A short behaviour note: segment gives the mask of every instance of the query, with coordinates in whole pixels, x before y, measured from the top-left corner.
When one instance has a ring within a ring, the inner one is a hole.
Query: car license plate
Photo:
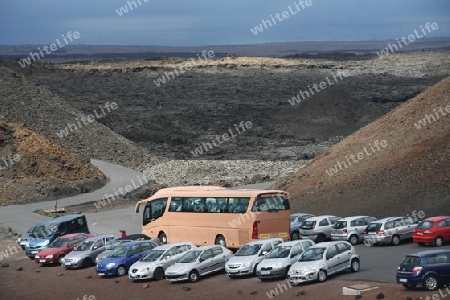
[[[418,235],[424,235],[422,234],[424,233],[420,232],[415,233]]]
[[[272,273],[269,271],[261,271],[261,275],[269,275]]]
[[[104,273],[98,273],[99,276],[104,276],[106,274]]]
[[[229,273],[230,274],[235,274],[240,273],[238,271],[234,271],[230,270]]]
[[[41,263],[45,263],[47,261],[45,259],[41,259],[39,260]]]
[[[37,251],[31,251],[31,254],[37,254],[39,252]]]
[[[69,266],[73,264],[70,262],[65,262],[64,265]]]
[[[407,283],[407,279],[403,278],[401,278],[400,277],[399,282]]]

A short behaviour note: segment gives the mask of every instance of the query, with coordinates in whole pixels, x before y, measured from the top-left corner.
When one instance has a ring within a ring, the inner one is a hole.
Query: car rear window
[[[367,226],[366,230],[369,232],[374,232],[378,231],[381,227],[382,224],[380,223],[371,223]]]
[[[433,221],[423,220],[425,221],[422,221],[418,224],[417,229],[421,229],[424,230],[428,229],[432,227],[434,223]]]
[[[400,265],[403,266],[411,266],[415,267],[416,266],[420,266],[421,262],[421,258],[416,256],[406,256],[403,260]]]
[[[304,221],[302,224],[301,228],[304,229],[312,229],[314,227],[315,223],[315,221]]]
[[[347,227],[347,222],[345,221],[337,221],[333,226],[332,228],[337,229],[342,229]]]

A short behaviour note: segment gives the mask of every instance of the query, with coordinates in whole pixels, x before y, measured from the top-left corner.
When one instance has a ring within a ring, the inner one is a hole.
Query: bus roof
[[[259,196],[266,195],[280,194],[286,197],[289,197],[289,195],[286,191],[278,190],[247,189],[242,189],[232,190],[227,188],[216,186],[179,186],[177,187],[173,187],[165,188],[158,190],[155,194],[148,198],[140,201],[138,203],[144,202],[155,199],[163,197],[177,196],[178,197],[255,197]]]

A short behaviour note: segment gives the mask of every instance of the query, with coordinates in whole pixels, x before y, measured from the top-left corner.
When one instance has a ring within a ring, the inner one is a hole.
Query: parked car
[[[172,265],[186,252],[196,247],[192,242],[179,242],[159,246],[150,251],[130,267],[128,275],[130,280],[147,279],[152,279],[159,280],[164,279],[164,273],[167,268]]]
[[[418,284],[429,290],[435,290],[445,284],[450,284],[450,250],[428,250],[406,255],[398,267],[396,278],[398,283],[402,284],[407,289],[414,289]]]
[[[299,256],[306,250],[315,244],[312,240],[304,239],[295,241],[285,242],[278,245],[266,255],[264,259],[259,263],[257,267],[256,274],[260,280],[270,279],[277,278],[285,278],[292,264],[296,262]]]
[[[329,215],[323,215],[321,216],[317,216],[309,218],[303,221],[302,225],[300,227],[300,232],[301,238],[310,239],[317,243],[324,242],[331,239],[331,235],[332,227],[340,218],[335,216]]]
[[[115,250],[120,247],[123,243],[140,240],[150,240],[154,241],[157,245],[160,245],[160,242],[158,238],[151,238],[146,235],[142,234],[130,234],[132,235],[128,235],[123,238],[119,238],[113,243],[107,246],[105,250],[99,254],[97,256],[95,260],[95,264],[97,264],[104,258],[108,256]]]
[[[222,271],[224,270],[226,261],[234,254],[230,250],[221,245],[216,245],[212,246],[202,246],[188,251],[173,265],[167,268],[165,275],[166,278],[169,282],[184,281],[196,282],[201,277],[211,273]]]
[[[364,231],[364,243],[371,244],[386,244],[399,245],[401,241],[407,240],[412,238],[413,234],[413,230],[417,227],[417,221],[410,217],[388,217],[380,220],[371,222]]]
[[[315,215],[303,213],[294,213],[296,214],[291,214],[290,219],[290,234],[291,240],[296,240],[300,239],[300,234],[299,230],[301,225],[302,225],[303,221],[311,217],[314,217]]]
[[[117,249],[107,257],[97,264],[96,269],[98,276],[111,276],[115,275],[120,276],[126,275],[130,267],[133,264],[145,255],[149,251],[158,246],[154,241],[147,240],[136,241],[128,242],[123,244]]]
[[[283,239],[279,238],[273,238],[269,239],[262,239],[253,241],[248,243],[243,246],[226,262],[225,267],[225,272],[232,278],[241,276],[256,275],[256,270],[257,266],[264,258],[267,253],[268,253],[279,244],[283,242]]]
[[[413,233],[413,241],[421,245],[429,244],[433,244],[438,247],[442,246],[446,242],[450,242],[450,216],[438,216],[428,218],[420,222],[416,228]]]
[[[347,241],[353,245],[356,245],[364,240],[364,231],[369,224],[370,223],[377,220],[376,218],[367,216],[352,216],[354,217],[349,217],[338,220],[332,227],[331,236],[331,240],[336,241]]]
[[[73,215],[70,215],[58,217],[51,220],[38,223],[29,234],[28,245],[25,246],[25,254],[30,258],[34,259],[34,256],[39,252],[47,248],[49,244],[62,235],[73,233],[90,233],[86,219],[84,215],[77,214]]]
[[[80,244],[71,252],[61,259],[63,266],[67,269],[85,268],[92,266],[98,254],[104,251],[106,247],[115,241],[116,237],[113,235],[101,235],[86,239]]]
[[[296,285],[308,281],[315,281],[324,282],[327,278],[327,277],[336,273],[348,270],[355,272],[359,271],[360,267],[360,258],[351,244],[345,241],[334,241],[330,242],[326,242],[314,245],[305,251],[301,256],[296,263],[293,264],[288,273],[288,278],[290,282]]]
[[[61,259],[66,255],[72,251],[75,247],[88,238],[93,237],[93,235],[83,233],[79,234],[69,234],[58,238],[51,243],[48,248],[41,251],[35,255],[35,263],[46,264],[61,263]]]

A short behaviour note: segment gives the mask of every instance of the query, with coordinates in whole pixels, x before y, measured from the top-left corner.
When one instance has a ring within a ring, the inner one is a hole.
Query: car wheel
[[[195,270],[194,270],[190,272],[188,276],[189,281],[192,282],[197,282],[199,278],[199,273]]]
[[[323,282],[326,281],[327,277],[327,274],[325,270],[319,270],[318,275],[318,280],[319,282]]]
[[[434,242],[434,245],[437,247],[441,247],[443,244],[443,239],[441,237],[437,237]]]
[[[397,246],[400,244],[400,239],[398,235],[394,235],[392,238],[392,242],[391,240],[392,245]]]
[[[287,278],[289,270],[291,266],[287,266],[285,270],[284,277],[285,278]]]
[[[221,235],[220,235],[216,237],[215,242],[216,245],[221,245],[225,247],[226,247],[226,243],[225,238]]]
[[[409,284],[403,284],[404,287],[409,290],[414,289],[417,285],[418,284],[413,284],[407,283]]]
[[[126,268],[125,266],[121,265],[120,265],[117,270],[117,275],[119,276],[123,276],[127,273]]]
[[[354,260],[353,258],[351,262],[351,266],[350,268],[351,272],[358,272],[360,269],[360,262],[358,258],[354,258]]]
[[[85,258],[82,263],[82,267],[81,265],[82,268],[87,268],[91,266],[92,266],[92,260],[89,258]]]
[[[298,231],[294,231],[296,232],[293,232],[291,236],[291,240],[296,240],[300,239],[300,235]]]
[[[163,268],[160,267],[155,270],[154,275],[155,280],[160,280],[164,279],[164,272]]]
[[[165,244],[167,244],[167,235],[164,233],[160,233],[158,236],[158,238],[163,246],[164,243]]]
[[[437,289],[439,285],[438,280],[434,275],[427,275],[429,276],[425,277],[423,286],[428,290],[430,291],[435,290]]]
[[[359,239],[357,235],[351,235],[349,239],[349,243],[352,245],[357,245],[359,243]]]
[[[325,242],[326,240],[326,236],[323,234],[319,234],[317,238],[316,239],[316,243]]]

